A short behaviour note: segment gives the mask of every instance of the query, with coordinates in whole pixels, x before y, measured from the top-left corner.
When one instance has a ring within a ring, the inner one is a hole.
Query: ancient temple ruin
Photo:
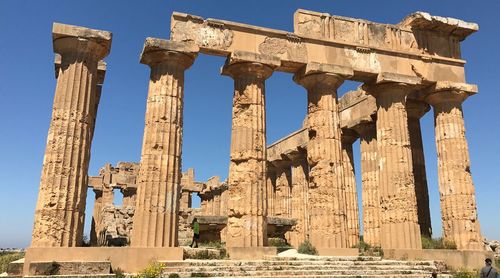
[[[267,253],[268,237],[278,234],[295,247],[307,239],[323,254],[342,254],[358,243],[361,233],[366,242],[386,250],[421,249],[421,235],[431,236],[428,190],[419,119],[432,108],[434,112],[443,236],[454,242],[460,250],[483,250],[461,103],[478,92],[476,85],[466,83],[460,43],[477,30],[477,24],[418,12],[410,15],[397,24],[385,24],[297,9],[294,15],[294,33],[174,12],[171,19],[170,39],[146,38],[140,61],[151,69],[148,93],[142,151],[139,163],[122,163],[115,166],[105,165],[97,177],[88,177],[90,150],[106,65],[102,60],[109,54],[112,36],[109,32],[56,23],[53,27],[54,50],[60,57],[56,62],[57,84],[42,173],[31,247],[28,251],[27,261],[40,259],[48,247],[76,247],[82,244],[85,204],[87,188],[92,187],[95,194],[91,243],[95,246],[115,245],[112,241],[120,240],[130,247],[120,249],[127,254],[143,254],[144,250],[172,250],[162,256],[178,259],[177,247],[189,232],[189,220],[198,215],[207,231],[207,239],[223,240],[233,258],[242,250]],[[204,182],[195,181],[193,170],[181,174],[183,104],[185,72],[194,64],[198,53],[228,57],[220,73],[234,80],[232,130],[228,180],[224,181],[214,178]],[[296,132],[272,144],[266,141],[265,83],[275,70],[290,73],[291,79],[307,93],[307,115],[303,126]],[[352,144],[360,139],[363,216],[359,217],[358,198],[354,173]],[[362,86],[338,99],[337,90],[346,79],[362,82]],[[111,206],[113,188],[125,194],[121,209]],[[190,204],[191,193],[198,193],[202,200],[201,209],[193,209]],[[99,248],[109,257],[115,256],[113,249]]]

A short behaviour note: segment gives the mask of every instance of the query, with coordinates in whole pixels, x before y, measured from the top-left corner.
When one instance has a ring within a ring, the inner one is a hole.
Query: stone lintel
[[[284,156],[293,163],[297,161],[306,160],[307,160],[307,155],[305,147],[298,146],[297,148],[290,150],[286,151],[282,156]]]
[[[290,167],[291,165],[291,161],[286,157],[287,156],[281,155],[283,159],[279,160],[270,161],[270,163],[272,163],[275,168],[283,168]]]
[[[173,55],[177,53],[184,55],[178,55],[178,61],[181,62],[183,67],[187,68],[191,65],[199,52],[199,47],[192,43],[186,42],[180,42],[156,38],[147,37],[149,38],[146,38],[140,58],[140,63],[151,65],[157,64],[161,62],[173,60]]]
[[[112,33],[107,31],[87,28],[73,25],[65,24],[54,22],[53,24],[52,33],[54,48],[58,53],[59,47],[56,46],[56,42],[63,39],[70,38],[74,38],[80,40],[84,40],[94,42],[102,47],[102,53],[96,53],[100,59],[108,55],[111,47],[112,37]]]
[[[194,218],[196,218],[199,224],[204,224],[208,225],[212,224],[221,225],[226,225],[227,223],[228,217],[226,216],[222,216],[204,215],[193,215],[188,218],[188,223],[191,223]]]
[[[434,16],[426,12],[418,11],[411,14],[404,18],[399,24],[399,26],[407,27],[411,27],[413,29],[428,30],[435,31],[446,34],[456,36],[462,41],[468,36],[473,33],[479,30],[479,27],[477,23],[463,21],[463,20],[448,17]]]
[[[268,225],[283,226],[292,226],[296,225],[297,221],[297,220],[293,218],[275,217],[269,217],[268,215],[267,219],[267,223]]]
[[[89,176],[88,179],[88,187],[93,188],[102,188],[103,184],[104,184],[102,176]]]
[[[300,74],[302,76],[319,73],[326,73],[338,75],[347,79],[353,76],[354,72],[352,68],[344,66],[331,64],[328,64],[312,62],[307,64],[301,69]]]
[[[378,74],[375,84],[392,83],[401,83],[411,85],[418,85],[422,83],[422,79],[416,76],[412,76],[400,74],[384,72]]]

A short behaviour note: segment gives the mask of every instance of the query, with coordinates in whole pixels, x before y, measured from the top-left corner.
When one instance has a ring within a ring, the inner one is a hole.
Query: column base
[[[120,268],[126,272],[137,272],[143,269],[153,261],[176,260],[183,260],[183,247],[32,247],[27,249],[24,263],[23,272],[26,276],[29,272],[29,267],[31,262],[51,261],[62,262],[66,262],[70,261],[83,262],[110,261],[113,268]]]
[[[226,249],[228,253],[231,260],[254,260],[263,259],[267,256],[275,256],[278,252],[277,247],[272,247],[267,246],[263,247],[227,247]]]

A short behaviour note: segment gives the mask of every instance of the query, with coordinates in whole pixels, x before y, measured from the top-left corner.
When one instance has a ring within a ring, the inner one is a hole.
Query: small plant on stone
[[[292,248],[293,247],[289,245],[285,239],[281,238],[269,238],[268,241],[268,245],[271,246],[277,247],[278,251],[278,252],[282,252]]]
[[[24,252],[0,252],[0,273],[6,272],[9,264],[10,263],[19,259],[23,258],[25,254]]]
[[[470,269],[467,269],[463,268],[453,272],[453,278],[480,278],[480,275],[478,271],[468,270]]]
[[[173,274],[169,274],[168,278],[180,278],[180,276],[176,273],[171,273]]]
[[[424,236],[421,237],[422,247],[424,249],[451,249],[456,250],[457,248],[456,244],[453,241],[442,238],[438,238],[434,239]]]
[[[60,268],[60,264],[58,262],[54,261],[53,260],[49,266],[44,270],[42,274],[45,275],[49,276],[54,275],[58,275],[59,273]]]
[[[160,276],[161,272],[165,266],[165,264],[158,262],[153,262],[150,264],[144,269],[138,273],[137,277],[140,278],[156,278]]]
[[[116,275],[114,276],[117,278],[125,278],[125,273],[121,268],[117,267],[117,268],[112,269],[112,273]]]
[[[313,255],[317,255],[318,253],[317,249],[312,245],[310,241],[307,240],[305,241],[299,245],[298,249],[298,253],[305,254]]]

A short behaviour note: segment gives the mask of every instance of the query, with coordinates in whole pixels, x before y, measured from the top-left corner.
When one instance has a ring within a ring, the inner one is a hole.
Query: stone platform
[[[188,260],[179,262],[167,261],[163,262],[166,266],[161,276],[162,278],[175,277],[239,277],[243,276],[250,277],[271,277],[275,278],[286,277],[392,277],[418,277],[425,278],[430,277],[433,271],[440,272],[434,261],[414,261],[410,262],[406,261],[384,260],[378,257],[330,257],[314,256],[316,257],[300,258],[269,257],[265,260],[242,260],[238,261],[224,260]],[[440,274],[439,277],[452,277],[445,274]]]
[[[168,260],[173,261],[183,261],[183,248],[179,247],[98,247],[72,247],[68,248],[60,247],[53,247],[51,248],[31,248],[27,249],[23,271],[26,274],[30,273],[30,266],[32,263],[45,262],[87,262],[106,261],[110,263],[113,268],[119,268],[126,272],[136,272],[146,267],[152,261]]]

